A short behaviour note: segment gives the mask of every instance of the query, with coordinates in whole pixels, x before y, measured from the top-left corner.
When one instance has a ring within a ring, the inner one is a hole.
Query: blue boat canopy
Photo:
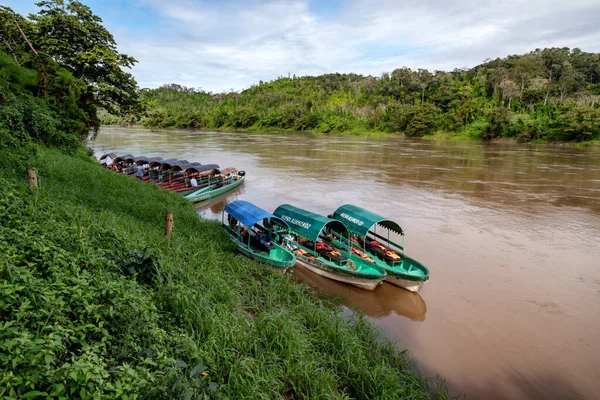
[[[227,205],[224,210],[226,212],[231,216],[235,218],[245,225],[251,227],[267,218],[272,220],[276,220],[276,222],[285,227],[290,228],[284,221],[272,214],[246,201],[238,200]]]
[[[391,220],[385,218],[360,207],[350,204],[346,204],[339,207],[333,214],[333,218],[342,222],[352,231],[364,237],[368,234],[371,229],[376,225],[380,225],[390,230],[402,235],[403,231],[399,224]]]
[[[344,224],[338,220],[327,218],[321,215],[302,209],[293,206],[288,204],[285,204],[278,207],[274,212],[275,215],[287,222],[291,229],[300,235],[312,240],[317,240],[322,230],[326,227],[342,235],[347,236],[348,234],[348,230]]]

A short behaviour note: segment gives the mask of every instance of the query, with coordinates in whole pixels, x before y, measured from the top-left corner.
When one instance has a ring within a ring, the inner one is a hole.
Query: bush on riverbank
[[[59,397],[160,398],[205,395],[211,398],[428,398],[423,382],[406,368],[406,359],[388,343],[378,340],[372,326],[361,319],[345,321],[339,309],[281,275],[238,254],[215,222],[199,220],[192,206],[174,194],[101,169],[83,154],[68,156],[56,150],[39,149],[38,155],[28,161],[38,168],[41,190],[35,197],[28,193],[22,167],[0,170],[0,285],[2,292],[0,315],[0,396]],[[175,214],[175,232],[170,244],[164,241],[164,214],[168,208]]]

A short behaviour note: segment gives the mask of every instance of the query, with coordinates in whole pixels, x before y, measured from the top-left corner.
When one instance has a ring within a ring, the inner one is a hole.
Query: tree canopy
[[[115,114],[133,112],[139,104],[137,85],[132,75],[124,70],[133,66],[137,62],[134,58],[118,52],[114,38],[102,25],[102,20],[91,11],[89,7],[76,0],[50,0],[37,3],[41,11],[26,18],[7,7],[0,6],[0,53],[2,65],[0,84],[14,102],[24,101],[27,96],[42,98],[48,103],[43,104],[55,117],[61,131],[80,137],[86,136],[90,129],[97,129],[99,125],[96,109],[101,108]]]

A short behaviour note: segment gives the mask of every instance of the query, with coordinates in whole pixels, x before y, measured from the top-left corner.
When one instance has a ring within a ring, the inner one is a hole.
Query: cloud
[[[459,67],[476,65],[486,59],[527,52],[536,48],[555,46],[579,47],[586,51],[600,51],[600,5],[597,0],[569,2],[563,0],[497,1],[492,0],[482,1],[471,0],[451,2],[440,0],[403,1],[391,0],[351,0],[335,7],[324,0],[265,1],[253,0],[169,0],[139,0],[142,6],[153,11],[157,25],[150,30],[120,29],[115,35],[122,50],[140,60],[133,72],[142,87],[153,87],[172,82],[216,92],[246,88],[260,80],[269,80],[289,74],[313,75],[331,72],[352,72],[375,75],[404,66],[449,70]]]

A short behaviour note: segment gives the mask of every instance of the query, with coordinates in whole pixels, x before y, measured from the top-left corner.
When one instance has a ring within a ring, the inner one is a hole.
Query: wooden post
[[[34,194],[37,190],[38,186],[38,182],[37,175],[35,169],[31,168],[27,168],[27,175],[30,187],[30,191]]]
[[[167,211],[165,221],[166,225],[165,230],[165,236],[167,241],[170,241],[172,233],[173,227],[173,215],[171,212]]]

